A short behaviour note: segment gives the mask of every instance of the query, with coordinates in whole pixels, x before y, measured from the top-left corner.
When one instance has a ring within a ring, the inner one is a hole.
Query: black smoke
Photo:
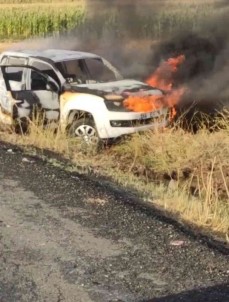
[[[153,55],[149,57],[148,64],[149,68],[146,72],[146,77],[151,70],[157,68],[159,62],[161,62],[170,58],[179,56],[181,54],[185,56],[185,60],[183,64],[179,67],[178,71],[175,75],[175,86],[178,86],[198,77],[202,78],[211,72],[214,68],[215,62],[217,57],[220,53],[223,47],[223,41],[218,41],[213,39],[201,37],[200,35],[193,33],[184,33],[178,36],[173,36],[170,40],[160,43],[156,48],[154,47]]]
[[[201,116],[205,116],[215,117],[225,109],[229,110],[229,30],[228,11],[229,3],[220,3],[225,5],[228,13],[223,13],[202,24],[202,28],[198,31],[187,31],[178,34],[174,33],[171,37],[152,47],[152,53],[148,58],[147,68],[145,72],[146,79],[151,70],[155,70],[158,64],[171,57],[175,57],[182,54],[185,55],[185,61],[179,68],[174,77],[174,88],[185,86],[187,87],[187,91],[181,101],[177,108],[180,113],[187,112],[187,116],[188,120],[192,120],[194,115],[201,122]]]
[[[198,29],[186,28],[185,23],[183,28],[176,28],[176,30],[162,35],[159,40],[154,36],[150,34],[145,38],[141,31],[142,20],[153,20],[159,14],[167,9],[167,7],[172,7],[172,1],[145,0],[141,1],[135,0],[87,0],[87,6],[89,14],[89,19],[85,26],[93,24],[96,29],[97,22],[104,21],[103,16],[115,14],[118,16],[118,28],[111,28],[103,22],[103,31],[98,39],[93,38],[93,34],[84,36],[87,42],[83,43],[87,50],[96,52],[108,59],[121,70],[122,74],[126,77],[132,77],[144,80],[158,67],[161,62],[169,58],[184,54],[186,58],[185,62],[181,65],[174,79],[175,86],[186,85],[193,97],[186,95],[185,102],[188,99],[198,101],[208,100],[212,102],[218,99],[225,101],[228,97],[228,77],[229,27],[229,5],[228,1],[222,0],[212,1],[209,5],[213,11],[212,17],[209,19],[200,20]]]
[[[94,0],[87,0],[87,15],[86,22],[82,26],[75,29],[72,34],[79,37],[84,49],[85,50],[94,52],[106,58],[117,67],[125,77],[129,77],[143,79],[148,64],[147,59],[151,53],[151,45],[155,38],[153,34],[153,21],[159,12],[163,10],[167,0]],[[149,31],[146,37],[145,29],[151,21]]]

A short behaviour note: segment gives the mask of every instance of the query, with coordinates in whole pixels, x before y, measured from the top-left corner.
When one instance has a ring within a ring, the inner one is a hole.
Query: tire
[[[68,133],[70,137],[74,137],[80,140],[81,148],[82,151],[87,151],[85,152],[91,151],[96,152],[100,149],[102,145],[102,141],[99,137],[95,124],[92,118],[90,118],[86,117],[78,120],[74,120],[70,125],[68,129]]]

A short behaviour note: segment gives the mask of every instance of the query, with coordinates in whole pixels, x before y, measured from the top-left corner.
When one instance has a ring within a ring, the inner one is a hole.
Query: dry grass
[[[82,153],[79,144],[59,131],[55,132],[51,126],[44,130],[41,125],[36,122],[30,124],[30,132],[26,135],[15,135],[12,131],[9,135],[6,131],[0,131],[0,139],[21,145],[27,148],[32,146],[52,150],[61,154],[72,161],[77,166],[92,168],[95,173],[110,177],[121,184],[138,190],[145,199],[177,215],[180,219],[219,235],[224,239],[229,237],[229,165],[228,161],[229,155],[229,121],[223,118],[224,128],[219,131],[210,133],[205,127],[195,135],[188,133],[181,129],[168,129],[161,133],[149,132],[135,135],[122,143],[107,149],[94,156],[89,156]]]
[[[137,180],[142,182],[141,189],[149,192],[153,182],[161,187],[160,195],[152,201],[173,212],[177,212],[182,218],[196,225],[208,228],[214,231],[223,233],[225,237],[229,235],[229,164],[228,160],[229,156],[229,122],[226,115],[220,118],[218,122],[221,128],[219,131],[211,132],[204,126],[198,133],[194,135],[181,129],[168,129],[161,133],[152,133],[150,132],[133,136],[131,140],[121,145],[115,147],[112,151],[116,163],[119,162],[119,170],[123,171],[126,175],[134,175],[136,178],[133,183]]]

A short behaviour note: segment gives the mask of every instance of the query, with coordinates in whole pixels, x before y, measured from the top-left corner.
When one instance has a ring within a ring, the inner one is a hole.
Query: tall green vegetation
[[[213,1],[209,3],[200,1],[167,1],[166,7],[155,6],[154,1],[149,1],[148,7],[141,10],[135,15],[127,14],[125,9],[109,6],[105,9],[97,9],[94,13],[94,18],[88,13],[91,7],[87,7],[84,0],[69,0],[62,2],[59,0],[0,0],[0,40],[6,39],[17,40],[34,36],[45,36],[52,33],[57,34],[78,28],[78,35],[92,35],[96,38],[100,38],[105,34],[112,34],[119,37],[132,36],[144,38],[160,38],[165,35],[187,29],[190,30],[197,30],[203,27],[204,23],[221,12],[226,9],[222,7],[216,10]]]
[[[40,3],[38,4],[43,3],[55,3],[55,4],[62,1],[58,0],[0,0],[0,4],[10,5],[11,4],[19,5],[22,4],[31,4],[36,3],[34,4]],[[85,1],[83,0],[65,0],[64,3],[74,3],[72,2],[77,3],[82,3]]]
[[[61,6],[40,6],[40,9],[36,6],[23,6],[2,7],[0,17],[0,39],[12,39],[16,40],[26,38],[33,36],[43,36],[47,35],[51,33],[57,33],[64,32],[77,26],[83,22],[85,14],[82,8],[78,6],[71,6],[64,8]]]

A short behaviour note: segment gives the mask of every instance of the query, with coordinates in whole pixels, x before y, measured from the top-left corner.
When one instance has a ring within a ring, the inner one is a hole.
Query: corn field
[[[0,14],[0,40],[9,39],[16,40],[26,38],[33,36],[44,36],[54,32],[57,33],[63,32],[75,27],[76,27],[84,21],[85,14],[83,10],[77,6],[73,7],[68,7],[64,9],[60,7],[51,6],[38,8],[38,7],[27,7],[23,5],[23,7],[16,7],[2,8]]]
[[[55,4],[59,2],[60,4],[60,0],[0,0],[0,4],[4,4],[8,5],[13,4],[17,5],[20,4],[29,4],[33,3],[37,4],[38,2],[41,3],[55,3]],[[78,3],[82,3],[85,1],[83,0],[65,0],[64,3],[73,3],[71,2]]]
[[[52,34],[57,35],[75,30],[76,35],[87,37],[88,34],[96,38],[100,38],[110,34],[122,37],[134,35],[144,38],[159,38],[181,30],[195,30],[202,29],[206,21],[213,17],[221,11],[225,11],[224,7],[216,9],[214,7],[215,3],[219,3],[219,0],[200,1],[195,0],[189,1],[183,0],[167,1],[166,9],[154,10],[154,2],[149,0],[148,5],[147,13],[141,14],[141,10],[133,17],[112,6],[108,6],[107,10],[98,9],[95,11],[96,17],[91,19],[89,12],[90,8],[87,7],[85,0],[68,0],[64,1],[56,0],[0,0],[0,40],[18,40],[36,36],[46,36]]]

